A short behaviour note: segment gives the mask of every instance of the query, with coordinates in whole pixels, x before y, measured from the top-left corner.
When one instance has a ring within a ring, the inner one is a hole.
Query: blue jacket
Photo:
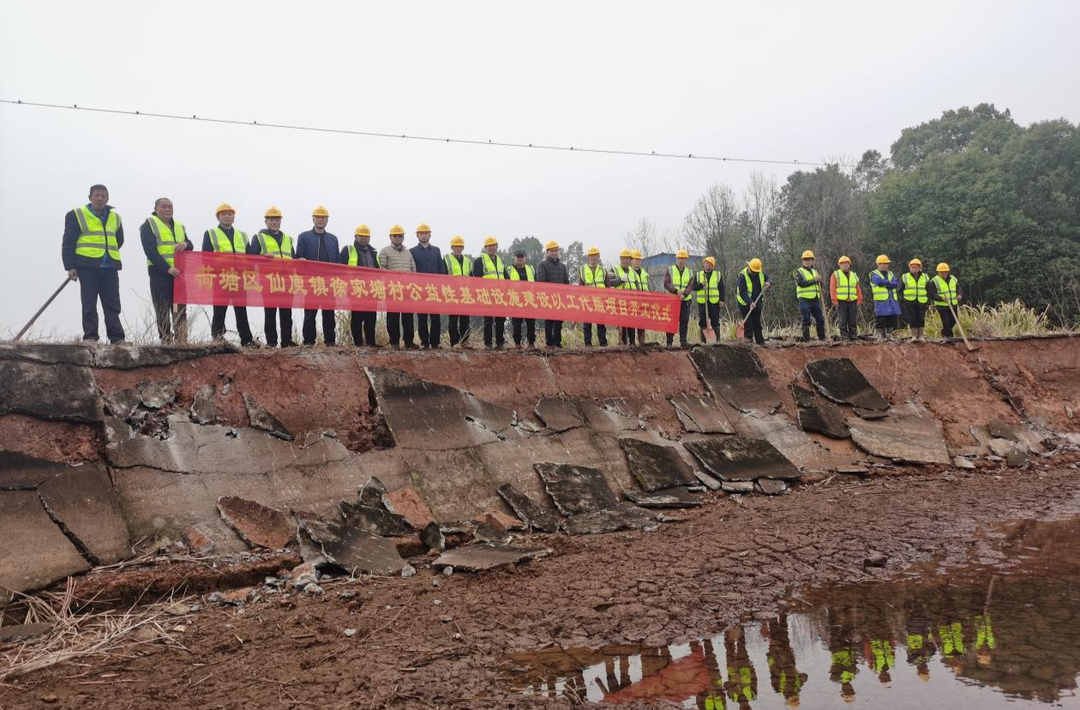
[[[446,274],[448,273],[445,262],[442,257],[440,249],[437,246],[431,245],[427,247],[418,244],[410,249],[414,259],[417,273]]]
[[[337,237],[329,232],[325,232],[321,235],[312,230],[301,233],[298,238],[295,250],[296,258],[333,263],[338,263],[340,249]]]
[[[899,277],[894,274],[892,281],[885,277],[879,270],[876,269],[870,273],[870,280],[872,285],[888,287],[888,300],[879,301],[874,299],[874,306],[875,316],[885,316],[900,315],[901,311],[900,305],[897,299],[897,290],[899,287]]]

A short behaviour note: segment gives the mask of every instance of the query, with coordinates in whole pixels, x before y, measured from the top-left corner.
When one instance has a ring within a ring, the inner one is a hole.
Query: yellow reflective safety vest
[[[293,259],[292,238],[283,232],[281,234],[281,240],[279,245],[278,239],[271,234],[265,231],[260,231],[256,236],[260,245],[260,254],[274,258]]]
[[[797,290],[796,294],[798,299],[813,300],[818,300],[820,291],[820,283],[815,282],[810,286],[797,286]],[[801,274],[804,280],[814,280],[818,275],[817,269],[808,269],[804,267],[800,267],[793,272]]]
[[[910,272],[901,275],[901,280],[903,287],[903,300],[910,302],[915,301],[922,305],[928,303],[927,286],[930,280],[925,273],[920,273],[918,278],[914,277]]]
[[[174,267],[175,261],[174,257],[176,244],[186,242],[186,232],[182,224],[178,220],[173,220],[174,228],[170,227],[156,216],[152,214],[147,220],[149,224],[156,243],[157,251],[164,259],[170,268]],[[152,266],[153,262],[148,258],[147,265]]]
[[[641,288],[637,275],[630,266],[623,269],[622,265],[613,267],[613,272],[620,282],[615,288],[625,290],[641,290]]]
[[[635,276],[637,280],[638,290],[647,291],[649,290],[649,278],[648,273],[643,270],[645,269],[639,268],[631,267],[631,271]]]
[[[233,233],[233,237],[231,241],[225,231],[218,227],[210,229],[211,244],[214,252],[225,253],[237,253],[241,254],[245,253],[248,243],[248,238],[246,233],[234,228]]]
[[[359,263],[358,251],[354,243],[347,246],[347,264],[351,266],[357,266]],[[380,266],[377,252],[372,248],[372,255],[376,269],[380,267]]]
[[[744,278],[747,295],[750,296],[753,292],[752,272],[747,266],[739,274]],[[765,277],[763,272],[756,272],[758,283],[758,288],[759,294],[764,291],[765,283]],[[745,300],[741,292],[737,292],[737,301],[739,305],[748,306],[749,302]]]
[[[934,305],[944,307],[948,305],[956,306],[958,304],[957,293],[957,279],[950,275],[947,279],[943,279],[940,275],[936,275],[932,280],[935,286],[936,290]]]
[[[604,288],[606,287],[604,268],[598,264],[595,268],[586,264],[581,267],[581,280],[584,285],[589,287]]]
[[[874,301],[890,301],[890,290],[886,287],[875,284],[871,278],[871,287]],[[888,271],[884,278],[891,283],[894,279],[894,276],[892,272]],[[875,271],[870,272],[871,277]]]
[[[704,285],[704,288],[695,292],[697,303],[702,304],[708,303],[717,305],[720,301],[719,280],[719,273],[715,270],[707,273],[703,270],[698,273],[697,278],[698,282]]]
[[[846,273],[841,269],[836,269],[835,274],[837,287],[836,292],[838,301],[843,302],[852,302],[857,301],[858,296],[857,285],[860,281],[858,276],[853,270]]]
[[[446,264],[448,274],[452,276],[471,276],[473,261],[467,256],[462,255],[461,263],[452,253],[445,255],[444,260]]]
[[[121,259],[117,239],[117,235],[122,223],[119,214],[114,210],[110,209],[105,224],[85,205],[73,209],[78,223],[80,232],[75,244],[75,255],[93,259],[101,259],[105,254],[107,249],[109,257],[119,263]]]
[[[505,268],[500,257],[496,254],[493,261],[490,255],[485,252],[481,256],[483,267],[483,274],[482,278],[491,279],[505,279]]]
[[[676,295],[688,286],[690,282],[692,274],[689,268],[684,267],[680,273],[678,265],[672,265],[670,270],[672,285],[676,291]],[[693,297],[692,293],[682,297],[684,301],[690,301]]]
[[[509,280],[521,280],[517,267],[512,265],[507,270]],[[526,264],[524,268],[526,272],[526,281],[530,282],[534,282],[534,268],[530,265]]]

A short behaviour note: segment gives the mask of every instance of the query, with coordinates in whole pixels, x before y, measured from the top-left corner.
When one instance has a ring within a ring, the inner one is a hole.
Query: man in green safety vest
[[[609,283],[613,288],[623,290],[641,290],[638,273],[631,268],[632,251],[625,247],[619,254],[620,264],[612,267],[609,277]],[[618,328],[620,344],[634,347],[637,343],[637,329],[623,328]]]
[[[282,213],[276,206],[271,206],[264,214],[265,228],[259,231],[249,243],[247,253],[280,259],[295,259],[295,253],[292,237],[281,231]],[[294,346],[291,309],[265,307],[264,312],[264,333],[268,347],[278,347],[277,321],[280,320],[282,348]]]
[[[359,267],[379,269],[380,265],[377,252],[370,244],[371,232],[367,225],[361,224],[355,230],[353,243],[345,246],[341,251],[338,263]],[[378,347],[375,340],[376,326],[376,311],[351,311],[350,316],[350,330],[353,342],[356,347]]]
[[[465,242],[462,236],[456,235],[451,240],[451,253],[444,257],[447,269],[447,274],[454,277],[471,276],[473,268],[473,260],[463,254]],[[448,324],[449,340],[451,348],[460,349],[463,345],[469,330],[470,317],[462,315],[448,315]]]
[[[698,306],[699,326],[701,333],[701,343],[707,343],[706,333],[712,331],[714,341],[719,340],[720,328],[720,307],[724,302],[724,287],[723,276],[715,269],[716,261],[715,257],[709,256],[703,260],[703,268],[695,276],[693,286]]]
[[[506,279],[505,267],[498,253],[498,243],[496,237],[490,236],[485,239],[484,249],[479,258],[474,259],[472,276],[488,279]],[[502,350],[505,346],[505,318],[485,315],[483,321],[483,333],[485,348],[489,350],[494,347]]]
[[[692,270],[685,265],[690,254],[684,249],[680,249],[676,254],[675,263],[665,272],[664,283],[665,290],[680,297],[679,324],[678,328],[680,347],[688,349],[687,334],[691,300],[693,296],[692,286],[693,274]],[[674,340],[674,334],[668,333],[666,337],[667,347],[672,347]]]
[[[178,341],[182,343],[187,341],[187,323],[186,306],[173,304],[173,284],[180,272],[175,266],[175,253],[194,249],[182,224],[173,219],[173,204],[169,198],[160,198],[155,201],[154,210],[140,228],[140,237],[147,260],[151,295],[159,337],[163,345]]]
[[[763,300],[764,293],[772,287],[772,283],[769,277],[764,273],[761,258],[752,258],[740,273],[737,282],[737,301],[741,317],[745,319],[746,325],[744,333],[747,340],[753,340],[759,345],[765,345],[762,323]]]
[[[925,325],[925,314],[927,309],[929,278],[922,270],[922,261],[916,258],[909,261],[909,272],[901,275],[899,295],[905,319],[911,331],[912,341],[924,341],[923,333]]]
[[[818,339],[824,341],[826,337],[821,301],[821,276],[814,267],[815,257],[813,251],[807,250],[802,253],[801,259],[802,265],[793,272],[793,276],[796,282],[796,294],[801,317],[802,333],[802,342],[810,342],[810,323],[813,318]]]
[[[959,304],[961,297],[956,277],[950,275],[950,269],[949,264],[942,262],[936,266],[936,276],[930,280],[927,289],[928,299],[932,301],[940,317],[942,325],[942,338],[953,338],[953,330],[956,324],[954,313],[958,312]]]
[[[851,270],[851,259],[845,255],[839,258],[838,267],[832,274],[830,278],[830,293],[831,301],[837,312],[840,334],[841,339],[853,341],[857,338],[858,316],[858,307],[862,304],[863,297],[858,274]]]
[[[891,340],[893,331],[898,327],[898,318],[901,311],[896,292],[899,288],[899,280],[890,269],[891,261],[887,255],[881,253],[876,260],[876,269],[870,272],[869,277],[874,304],[875,316],[875,327],[878,332],[878,339],[884,339]]]
[[[231,254],[245,254],[248,246],[248,236],[242,231],[234,228],[235,210],[226,202],[217,207],[216,216],[218,225],[205,231],[202,244],[202,251]],[[242,346],[256,346],[251,332],[246,307],[234,305],[233,307],[237,330]],[[223,340],[225,332],[225,319],[228,305],[213,305],[212,310],[211,335],[214,340]]]
[[[516,349],[522,349],[522,326],[525,326],[526,343],[529,349],[535,349],[535,318],[512,317],[511,320],[513,341]],[[512,281],[522,281],[535,282],[535,273],[533,267],[525,262],[526,253],[518,250],[515,254],[515,261],[507,270],[507,278]]]
[[[631,269],[636,277],[639,290],[646,291],[650,290],[649,275],[641,266],[643,257],[642,251],[634,249],[631,254]],[[646,331],[643,329],[636,329],[636,341],[638,346],[643,346],[646,344],[645,335]]]
[[[95,342],[99,339],[97,303],[100,299],[107,338],[111,344],[126,344],[124,331],[120,321],[121,305],[119,290],[119,271],[122,267],[120,249],[125,241],[121,216],[108,204],[109,194],[105,185],[95,184],[89,189],[89,203],[67,212],[62,243],[63,264],[70,280],[79,281],[82,311],[83,340]]]
[[[600,263],[600,250],[594,246],[589,248],[586,254],[587,262],[580,267],[579,275],[579,285],[587,287],[603,289],[608,287],[611,276],[606,272]],[[593,342],[593,324],[585,321],[582,325],[584,346],[589,347]],[[607,332],[605,324],[599,323],[595,325],[599,347],[607,347]]]

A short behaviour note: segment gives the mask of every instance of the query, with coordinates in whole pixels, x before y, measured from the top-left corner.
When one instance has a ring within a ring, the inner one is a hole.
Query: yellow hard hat
[[[313,209],[312,216],[315,217],[329,217],[329,212],[325,206],[320,205]]]
[[[679,249],[676,254],[676,258],[688,258],[689,256],[688,251],[684,249]]]
[[[950,271],[949,263],[942,262],[937,265],[936,270],[938,272],[946,272]]]
[[[227,203],[223,203],[218,206],[215,212],[215,216],[223,212],[227,211],[235,213],[235,209]]]
[[[369,227],[367,225],[361,224],[356,228],[355,232],[355,236],[365,236],[370,237],[371,235]]]
[[[588,249],[586,253],[587,256],[596,255],[600,255],[600,251],[598,247],[593,246]]]
[[[838,265],[845,263],[851,264],[851,260],[848,256],[844,255],[838,259]]]
[[[631,254],[632,259],[641,259],[643,258],[642,253],[639,249],[634,249]]]
[[[752,258],[748,263],[749,267],[752,272],[759,273],[762,271],[762,261],[758,258]]]
[[[417,233],[426,232],[430,233],[431,231],[430,227],[426,223],[422,222],[417,226],[416,231]]]
[[[484,242],[484,247],[493,246],[497,246],[499,241],[493,236],[488,236]]]
[[[810,250],[805,250],[802,254],[801,259],[815,259],[815,257],[814,253]]]
[[[632,254],[631,249],[625,248],[619,252],[619,258],[631,258]]]
[[[559,247],[555,241],[551,240],[546,243],[545,248],[545,252],[553,249],[558,249]]]
[[[462,236],[456,235],[451,239],[450,244],[452,246],[460,246],[464,248],[465,242]]]
[[[706,263],[709,263],[710,265],[715,266],[716,264],[716,260],[713,256],[709,256],[702,260]]]
[[[270,206],[266,211],[263,218],[282,218],[282,213],[278,207],[274,206]]]
[[[919,266],[920,268],[923,266],[922,262],[918,258],[914,258],[908,263],[909,267],[914,266]]]
[[[891,264],[891,261],[887,255],[881,253],[876,259],[876,264]]]
[[[389,232],[390,237],[391,236],[399,235],[403,236],[405,232],[401,225],[396,224],[392,226]]]

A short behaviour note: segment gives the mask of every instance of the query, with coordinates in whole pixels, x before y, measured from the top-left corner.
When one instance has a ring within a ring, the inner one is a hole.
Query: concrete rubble
[[[682,485],[689,485],[697,483],[693,470],[674,447],[659,445],[633,438],[624,437],[619,439],[619,443],[626,455],[631,473],[645,491],[650,492]]]
[[[220,497],[217,502],[217,508],[222,519],[251,547],[263,548],[273,550],[282,549],[288,546],[294,541],[296,525],[285,512],[256,502],[235,497]]]
[[[808,378],[822,395],[839,404],[847,404],[860,409],[877,411],[889,409],[889,403],[867,380],[863,374],[849,358],[829,358],[810,362],[805,367]]]
[[[695,348],[690,351],[690,358],[713,394],[721,398],[738,411],[745,412],[771,413],[781,406],[781,400],[770,384],[767,372],[755,352],[750,347],[736,346]]]
[[[564,464],[544,463],[535,463],[535,468],[543,480],[545,488],[559,512],[566,516],[595,512],[604,509],[612,508],[620,502],[607,482],[602,472],[594,468]]]
[[[856,417],[849,417],[847,423],[854,443],[869,454],[896,461],[924,464],[931,463],[946,464],[951,461],[945,442],[941,422],[918,412],[917,408],[908,408],[902,412],[895,412],[881,420],[866,420]]]
[[[765,440],[734,436],[702,441],[687,442],[685,446],[701,463],[709,473],[723,481],[753,481],[760,478],[785,479],[796,479],[799,475],[798,469],[771,444]]]
[[[546,533],[555,533],[559,528],[559,518],[551,511],[542,506],[517,489],[511,484],[503,484],[497,488],[497,492],[506,502],[518,517],[528,526]]]
[[[683,425],[687,432],[694,432],[706,434],[734,434],[735,430],[724,409],[718,401],[712,397],[688,393],[684,393],[670,399],[680,421]]]
[[[545,548],[512,546],[503,544],[481,543],[460,547],[444,552],[432,562],[433,566],[440,569],[451,568],[455,571],[466,571],[475,572],[484,571],[507,565],[533,560],[551,553],[551,549]]]
[[[287,430],[280,420],[261,405],[251,396],[245,393],[243,399],[252,427],[267,432],[273,436],[286,441],[291,441],[295,438],[293,434]]]

